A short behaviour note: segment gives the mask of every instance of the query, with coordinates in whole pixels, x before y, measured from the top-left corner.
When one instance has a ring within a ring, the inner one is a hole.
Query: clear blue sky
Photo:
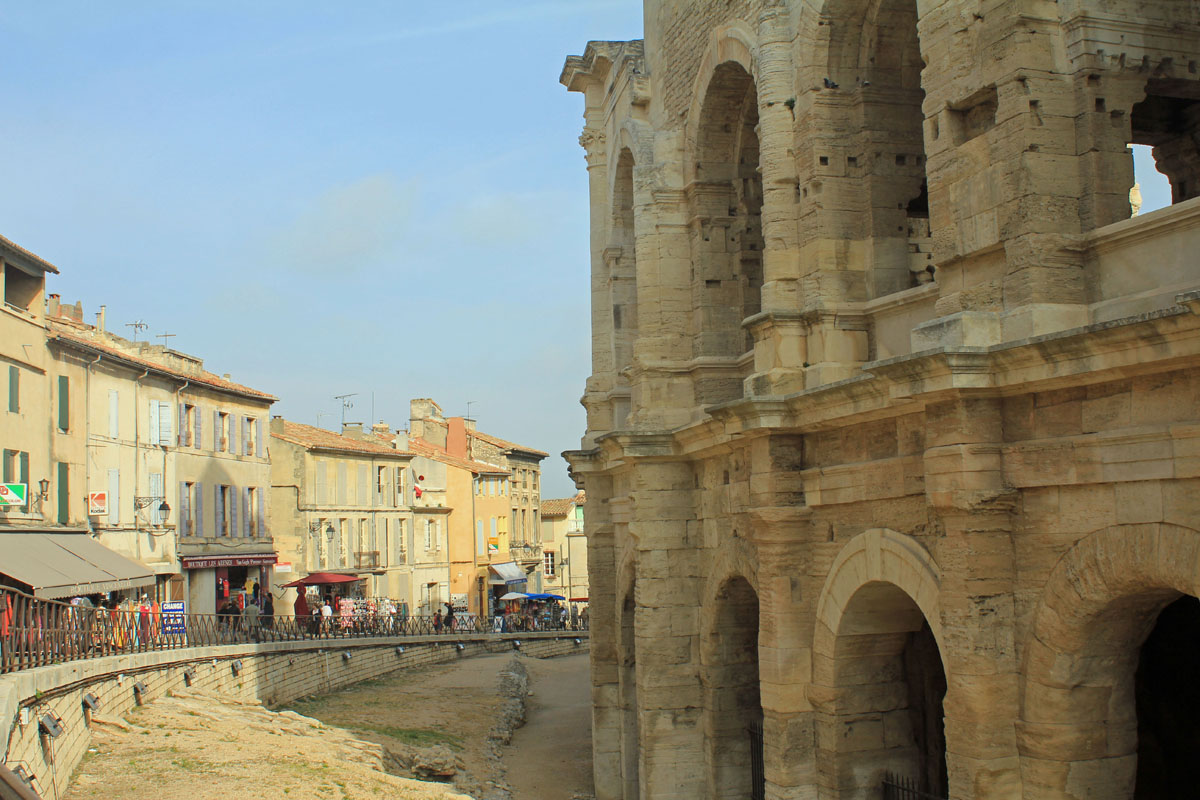
[[[579,399],[590,370],[586,164],[579,146],[583,100],[557,83],[563,61],[593,39],[638,39],[642,28],[639,0],[514,0],[510,2],[229,3],[228,2],[12,3],[0,12],[7,47],[0,80],[7,113],[0,129],[0,232],[49,260],[63,271],[48,284],[66,302],[83,301],[87,320],[106,303],[110,330],[128,335],[124,323],[142,319],[150,326],[143,337],[174,332],[170,345],[205,358],[207,368],[280,396],[275,413],[336,428],[341,417],[334,395],[358,392],[346,419],[368,422],[374,392],[374,418],[405,426],[409,397],[434,397],[448,414],[463,414],[469,399],[481,429],[552,453],[544,463],[543,496],[573,494],[559,451],[577,448],[585,423]]]
[[[581,53],[588,39],[627,39],[641,36],[640,0],[515,0],[495,2],[206,2],[12,3],[0,12],[6,47],[0,79],[6,114],[0,130],[0,232],[61,267],[48,290],[84,303],[87,319],[106,303],[110,328],[126,335],[125,322],[146,321],[145,337],[172,332],[171,345],[204,358],[209,369],[280,396],[275,414],[336,428],[341,414],[333,396],[357,391],[348,420],[370,422],[374,394],[374,419],[404,426],[410,397],[434,397],[449,414],[464,414],[468,400],[482,430],[548,451],[542,492],[547,498],[574,493],[559,451],[576,448],[585,423],[579,400],[589,369],[587,173],[578,143],[583,101],[556,82],[566,55]],[[1147,211],[1170,202],[1146,182],[1145,159],[1138,159]]]

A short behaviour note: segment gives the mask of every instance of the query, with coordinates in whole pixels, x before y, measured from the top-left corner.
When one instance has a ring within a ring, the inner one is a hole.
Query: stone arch
[[[695,404],[706,405],[742,397],[744,379],[750,372],[747,356],[754,344],[742,322],[762,309],[764,235],[762,224],[764,189],[760,167],[759,106],[755,39],[745,23],[732,23],[717,30],[702,61],[687,130],[684,160],[692,269],[692,356],[703,360],[704,368],[695,374]]]
[[[701,643],[701,678],[704,691],[705,711],[703,721],[706,754],[708,797],[712,800],[733,800],[755,795],[752,790],[755,780],[761,784],[762,774],[752,771],[752,748],[758,748],[757,763],[762,765],[762,727],[763,717],[759,663],[759,624],[760,608],[758,591],[748,578],[738,573],[731,573],[710,584],[713,588],[704,608],[705,628]]]
[[[934,280],[930,224],[930,189],[926,177],[926,160],[922,45],[918,28],[918,0],[826,0],[816,39],[821,73],[813,77],[824,93],[836,96],[843,102],[811,106],[806,128],[813,129],[810,179],[801,187],[802,197],[816,201],[836,187],[845,187],[841,195],[852,201],[835,203],[836,213],[827,213],[825,221],[841,238],[864,241],[842,268],[861,272],[861,282],[849,288],[848,299],[872,299]]]
[[[1148,795],[1137,793],[1139,738],[1136,677],[1143,644],[1156,628],[1162,610],[1185,596],[1200,597],[1200,531],[1167,523],[1114,526],[1091,534],[1080,540],[1059,560],[1043,588],[1023,657],[1023,679],[1018,742],[1026,797],[1046,798],[1103,797],[1117,800]]]
[[[608,243],[603,252],[606,267],[612,336],[611,344],[614,373],[613,404],[613,425],[617,430],[625,427],[631,409],[629,370],[633,365],[634,348],[638,334],[638,312],[634,182],[635,162],[633,152],[627,147],[620,147],[612,170],[611,207]]]
[[[818,781],[824,798],[875,796],[885,772],[890,771],[917,780],[923,789],[933,794],[947,790],[947,775],[943,703],[947,686],[940,614],[940,572],[932,557],[915,539],[888,529],[871,529],[851,539],[836,557],[818,599],[810,699],[816,712]]]

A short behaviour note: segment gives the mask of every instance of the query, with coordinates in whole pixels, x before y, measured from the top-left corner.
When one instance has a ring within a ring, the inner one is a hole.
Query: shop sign
[[[214,557],[202,556],[181,558],[184,569],[199,569],[272,565],[276,563],[277,555],[273,554],[254,554],[235,556],[220,556]]]
[[[467,594],[463,593],[451,593],[451,602],[452,606],[456,612],[461,611],[466,611],[468,606],[467,598]]]
[[[498,552],[499,548],[499,537],[488,538],[488,552]]]
[[[291,562],[281,562],[283,561],[275,563],[275,573],[292,573],[292,566]]]
[[[89,516],[103,516],[108,514],[108,502],[107,491],[98,491],[94,492],[89,492],[87,498]]]
[[[161,603],[161,632],[166,635],[181,635],[186,632],[185,623],[185,601],[172,601]]]
[[[27,504],[27,484],[21,483],[5,483],[0,485],[0,506],[7,505],[13,505],[22,506]]]

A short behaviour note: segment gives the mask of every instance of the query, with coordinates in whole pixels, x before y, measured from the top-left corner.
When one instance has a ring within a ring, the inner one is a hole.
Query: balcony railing
[[[381,566],[380,551],[361,551],[355,552],[355,564],[357,569],[376,569]]]
[[[510,542],[509,549],[510,554],[513,558],[521,560],[533,560],[541,558],[542,546],[540,543],[517,542]]]

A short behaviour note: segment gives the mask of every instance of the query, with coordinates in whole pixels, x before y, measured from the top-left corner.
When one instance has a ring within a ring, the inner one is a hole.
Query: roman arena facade
[[[588,501],[596,790],[598,799],[880,798],[888,772],[934,797],[1123,800],[1191,795],[1200,724],[1200,440],[1200,2],[1181,0],[645,0],[645,40],[591,43],[566,62],[561,81],[583,97],[591,212],[592,373],[586,384],[587,434],[568,458]],[[1147,144],[1172,186],[1173,206],[1131,218],[1132,144]]]

